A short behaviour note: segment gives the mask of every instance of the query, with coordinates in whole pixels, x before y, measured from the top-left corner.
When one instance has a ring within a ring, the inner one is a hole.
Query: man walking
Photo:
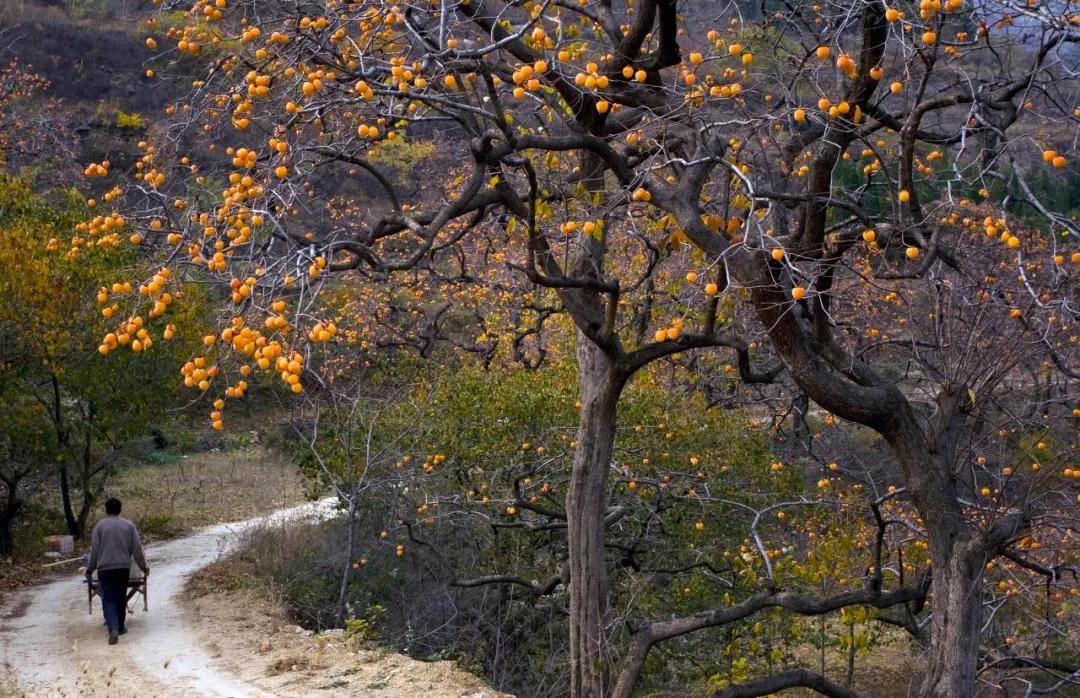
[[[126,633],[127,588],[133,559],[146,576],[149,572],[137,527],[131,522],[121,517],[122,503],[118,498],[109,498],[105,503],[106,518],[97,523],[92,533],[92,547],[85,573],[88,581],[92,580],[93,571],[97,570],[99,589],[105,621],[108,628],[110,645],[118,643],[118,636]]]

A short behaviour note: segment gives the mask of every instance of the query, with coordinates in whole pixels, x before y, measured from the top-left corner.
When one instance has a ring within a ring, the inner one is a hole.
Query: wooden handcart
[[[128,582],[125,604],[129,604],[135,596],[141,594],[143,602],[143,612],[148,611],[147,585],[147,576],[131,577]],[[94,597],[100,595],[100,586],[98,581],[95,577],[94,579],[86,580],[88,597],[88,613],[92,615],[93,611],[92,606]]]

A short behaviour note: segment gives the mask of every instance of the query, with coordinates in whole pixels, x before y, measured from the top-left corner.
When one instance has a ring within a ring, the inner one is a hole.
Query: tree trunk
[[[982,606],[982,587],[983,563],[972,555],[969,548],[962,539],[954,539],[947,549],[941,549],[947,541],[941,541],[936,546],[934,538],[942,538],[931,531],[931,549],[933,556],[931,643],[927,652],[926,671],[917,694],[923,698],[951,698],[974,695],[975,691]]]
[[[78,537],[85,535],[88,520],[94,505],[104,491],[109,472],[108,465],[103,465],[95,469],[95,464],[92,457],[92,431],[95,412],[92,404],[88,404],[85,413],[85,426],[86,432],[80,465],[80,479],[82,494],[82,503],[77,517]],[[94,482],[95,475],[100,477]]]
[[[11,482],[4,480],[7,491],[6,500],[3,510],[0,510],[0,555],[11,555],[14,551],[14,545],[12,525],[20,509],[22,504],[17,495],[17,487],[20,480],[16,479]]]
[[[608,597],[604,541],[607,472],[611,462],[617,414],[617,404],[624,381],[603,351],[579,332],[577,343],[581,405],[577,441],[570,488],[566,500],[568,532],[570,590],[570,650],[571,696],[575,698],[599,698],[605,694],[610,671],[610,654],[607,635]]]
[[[63,511],[69,534],[78,539],[82,536],[81,530],[73,509],[68,468],[66,461],[59,464],[59,477]]]
[[[0,515],[0,556],[6,556],[11,555],[14,551],[14,546],[12,529],[11,525],[13,521],[5,513]]]
[[[354,485],[349,499],[347,517],[347,557],[344,564],[336,611],[336,623],[338,627],[344,627],[348,589],[351,582],[352,574],[356,553],[356,538],[355,533],[357,509],[356,502],[357,496]]]
[[[889,439],[893,452],[901,466],[915,506],[923,520],[930,548],[932,567],[930,645],[923,662],[926,672],[920,681],[917,695],[923,698],[950,698],[975,695],[983,598],[984,553],[975,540],[977,534],[966,520],[957,491],[959,485],[954,464],[959,420],[941,417],[933,440],[928,440],[911,418],[911,413],[905,410],[897,431]],[[949,412],[948,405],[939,399],[943,414]]]
[[[65,426],[63,406],[59,381],[55,375],[50,375],[53,396],[50,418],[52,419],[57,441],[59,480],[63,511],[68,533],[77,539],[82,538],[82,531],[75,516],[72,501],[67,448],[69,441],[69,434]]]
[[[71,534],[77,538],[82,538],[85,534],[87,528],[87,524],[94,504],[97,496],[84,492],[83,501],[76,519],[76,526],[77,532]]]

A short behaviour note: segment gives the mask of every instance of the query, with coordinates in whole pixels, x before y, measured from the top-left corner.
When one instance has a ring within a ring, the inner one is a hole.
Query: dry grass
[[[278,658],[267,665],[265,672],[267,676],[277,676],[289,672],[322,670],[326,667],[314,661],[309,657],[302,655],[295,655]]]
[[[296,505],[304,501],[304,479],[297,469],[278,454],[264,447],[254,446],[246,449],[201,452],[179,456],[174,461],[158,465],[148,464],[119,473],[111,482],[110,493],[122,499],[125,514],[137,523],[146,538],[152,540],[177,536],[194,529],[222,522],[247,519],[270,510]]]
[[[305,480],[296,467],[285,458],[266,447],[256,445],[250,447],[206,450],[181,455],[170,451],[155,452],[153,462],[145,460],[123,468],[110,479],[107,495],[120,497],[124,504],[124,514],[138,525],[145,542],[159,541],[181,535],[198,528],[224,522],[248,519],[274,509],[293,506],[305,500]],[[29,537],[25,535],[21,554],[0,560],[0,603],[8,591],[72,572],[70,564],[47,569],[39,566],[51,561],[42,557],[44,535],[65,533],[59,511],[37,507],[34,512],[48,512],[48,518],[33,519]],[[50,488],[39,495],[52,508],[56,494]],[[90,528],[102,514],[103,501],[91,515]],[[75,557],[85,551],[88,541],[77,542]],[[3,685],[0,681],[0,698],[4,698]]]
[[[879,644],[870,650],[869,654],[859,653],[855,661],[855,669],[851,689],[878,698],[902,698],[908,694],[908,684],[916,668],[909,638],[903,631],[893,628],[886,628]],[[825,676],[841,684],[845,683],[847,651],[832,647],[825,651]],[[813,671],[820,672],[820,649],[806,646],[796,653],[800,664]],[[789,691],[792,696],[813,696],[818,695],[810,689]]]
[[[12,679],[4,673],[0,673],[0,698],[15,698],[22,695],[14,684]]]

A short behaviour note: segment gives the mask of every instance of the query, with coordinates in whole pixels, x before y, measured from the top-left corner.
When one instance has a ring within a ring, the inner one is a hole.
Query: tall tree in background
[[[123,330],[183,278],[217,278],[231,287],[222,328],[204,337],[205,351],[183,367],[186,384],[215,396],[215,426],[227,398],[244,395],[252,370],[275,371],[294,393],[303,391],[308,347],[335,336],[314,303],[333,275],[353,270],[388,289],[371,295],[373,325],[396,307],[433,343],[450,310],[392,285],[405,273],[437,279],[441,287],[495,289],[489,299],[516,301],[515,326],[536,329],[556,310],[573,321],[581,407],[565,513],[569,545],[571,693],[576,696],[629,695],[647,654],[655,643],[731,621],[729,608],[639,624],[632,650],[613,657],[604,530],[619,514],[606,501],[619,397],[634,373],[660,359],[722,347],[733,355],[732,372],[751,384],[780,380],[827,412],[880,434],[900,469],[900,485],[886,494],[909,501],[930,551],[929,645],[917,695],[972,695],[983,665],[1053,667],[1039,658],[982,652],[986,572],[997,559],[1062,586],[1075,565],[1070,423],[1075,413],[1077,227],[1066,212],[1052,210],[1027,183],[1031,168],[1069,171],[1077,126],[1076,75],[1068,70],[1079,37],[1068,2],[1051,0],[1015,9],[1008,3],[824,3],[746,15],[736,5],[716,13],[669,1],[352,3],[198,2],[183,25],[146,39],[151,51],[166,43],[183,59],[209,55],[213,66],[145,149],[119,212],[103,213],[81,227],[68,254],[93,246],[152,245],[168,257],[170,274],[142,295],[120,288],[102,301],[126,306]],[[900,561],[897,575],[876,563],[865,575],[865,595],[815,599],[787,596],[774,575],[747,615],[772,605],[811,615],[851,603],[894,605],[916,600]],[[377,164],[397,147],[432,134],[442,149],[419,188],[404,192]],[[799,670],[726,689],[732,695],[761,695],[796,684],[839,695],[825,678]],[[921,605],[892,620],[919,636]],[[1022,230],[1013,208],[1044,219],[1046,229]],[[106,337],[103,354],[124,348]],[[751,362],[752,346],[772,356]]]

